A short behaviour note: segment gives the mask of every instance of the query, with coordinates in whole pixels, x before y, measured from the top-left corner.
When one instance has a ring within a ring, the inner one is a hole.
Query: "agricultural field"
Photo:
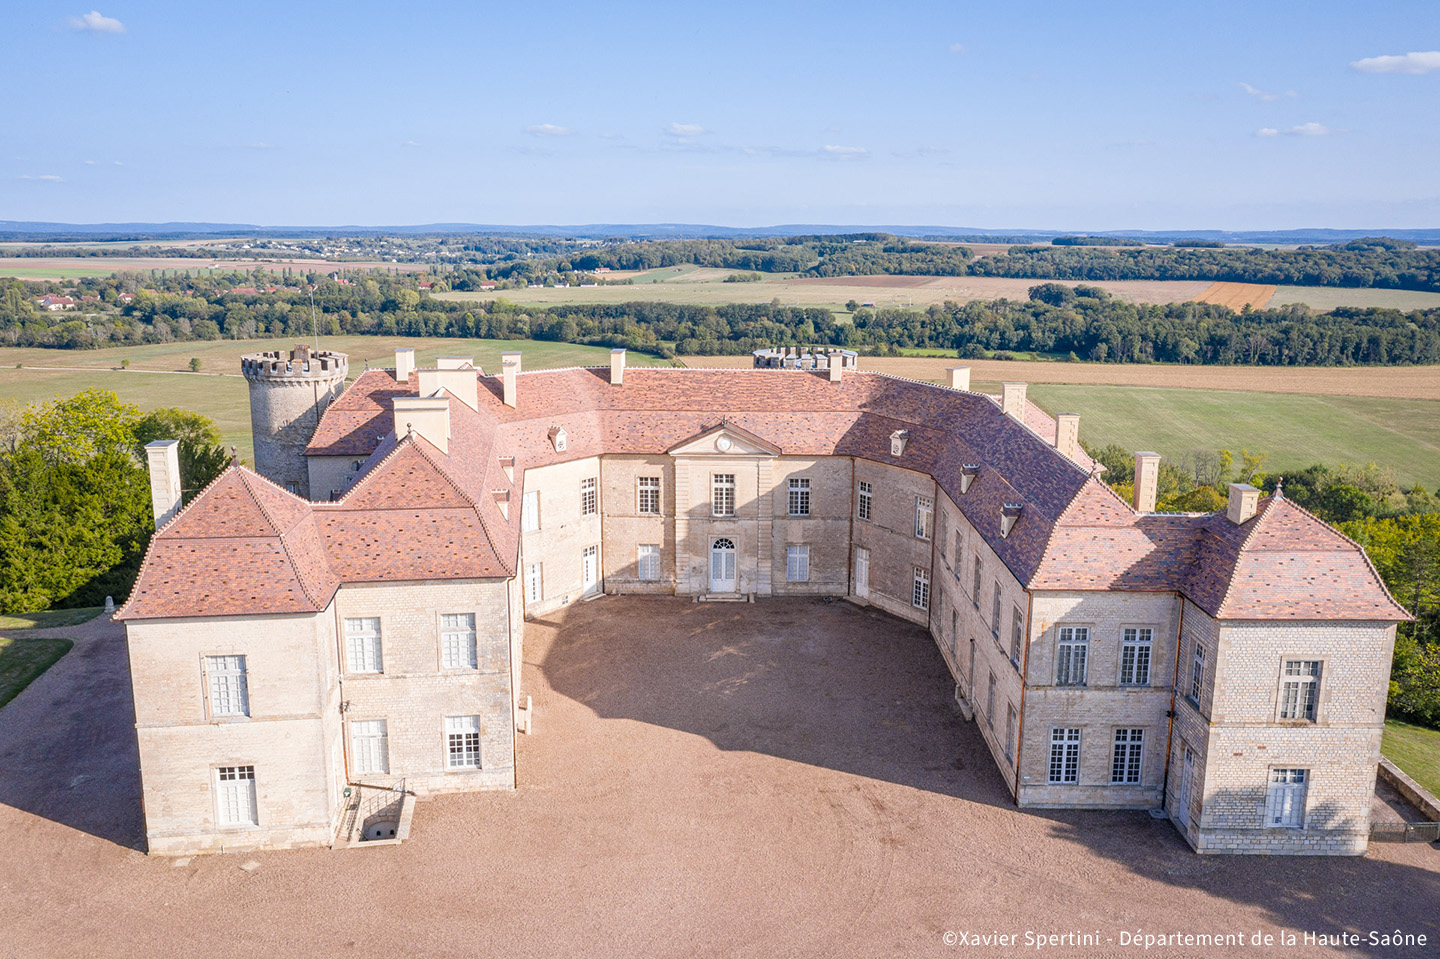
[[[1353,289],[1328,287],[1280,286],[1269,300],[1268,307],[1280,307],[1302,302],[1317,311],[1326,311],[1345,306],[1387,308],[1408,311],[1419,309],[1440,309],[1440,293],[1417,291],[1382,289]]]
[[[1217,282],[1212,284],[1198,296],[1192,298],[1197,302],[1216,304],[1238,311],[1247,306],[1257,310],[1265,308],[1275,294],[1277,287],[1270,285],[1228,282]]]
[[[193,341],[84,351],[13,348],[0,349],[0,404],[44,401],[71,395],[91,387],[105,388],[143,409],[178,406],[214,418],[227,444],[236,446],[242,459],[253,461],[247,385],[239,370],[241,353],[293,348],[295,339]],[[609,348],[534,341],[352,336],[322,337],[322,348],[348,353],[352,379],[365,369],[366,360],[376,367],[392,368],[395,347],[412,345],[422,366],[443,355],[471,356],[484,369],[498,372],[501,351],[523,350],[526,369],[584,365],[609,366]],[[665,360],[632,351],[627,360],[632,365],[670,365]],[[202,360],[199,374],[188,371],[191,357]],[[129,359],[129,369],[120,369],[121,361]]]
[[[384,263],[373,261],[344,262],[309,258],[225,259],[198,257],[0,257],[0,278],[15,278],[25,280],[52,280],[106,277],[120,271],[145,272],[154,270],[177,271],[247,271],[259,268],[273,271],[288,268],[303,271],[313,270],[331,272],[342,269],[378,269],[402,272],[420,272],[429,268],[422,264]]]

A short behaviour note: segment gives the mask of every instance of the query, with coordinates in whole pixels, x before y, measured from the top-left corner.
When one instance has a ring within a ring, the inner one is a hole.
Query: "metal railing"
[[[1371,841],[1384,842],[1440,842],[1440,822],[1408,822],[1380,821],[1372,822],[1370,835]]]

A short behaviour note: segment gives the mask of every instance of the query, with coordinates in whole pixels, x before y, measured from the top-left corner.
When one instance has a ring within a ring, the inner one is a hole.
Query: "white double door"
[[[712,542],[710,557],[710,592],[715,593],[733,592],[737,589],[735,559],[736,550],[733,540],[721,538]]]
[[[599,585],[598,564],[598,546],[593,546],[584,547],[582,554],[582,592],[587,595],[595,592]]]

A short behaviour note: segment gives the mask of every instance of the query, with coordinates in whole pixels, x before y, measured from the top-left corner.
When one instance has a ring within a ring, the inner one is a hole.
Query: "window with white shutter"
[[[346,618],[344,622],[348,667],[350,673],[378,673],[383,671],[383,661],[379,617],[364,617],[362,618]]]
[[[247,826],[259,824],[256,803],[255,774],[253,765],[222,767],[216,768],[217,804],[218,821],[221,826]]]
[[[642,544],[638,546],[637,565],[637,575],[639,580],[654,581],[660,579],[660,546],[656,544]]]
[[[388,757],[388,736],[386,720],[353,721],[350,725],[353,760],[355,772],[360,775],[385,774],[389,772]]]
[[[1274,827],[1299,828],[1303,826],[1308,782],[1308,769],[1283,768],[1285,769],[1272,769],[1266,807],[1267,825]]]
[[[478,667],[475,616],[472,612],[462,614],[442,614],[441,619],[442,664],[445,669],[473,669]]]
[[[790,582],[807,582],[809,577],[809,545],[787,545],[787,566],[786,579]]]
[[[246,657],[242,655],[206,656],[206,672],[208,676],[210,699],[210,709],[212,717],[243,717],[249,715]]]

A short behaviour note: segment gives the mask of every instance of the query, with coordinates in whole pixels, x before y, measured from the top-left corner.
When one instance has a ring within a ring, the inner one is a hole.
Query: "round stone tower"
[[[242,358],[242,371],[248,382],[256,472],[305,499],[310,497],[307,464],[304,451],[318,425],[322,413],[343,391],[348,370],[347,354],[328,351],[317,351],[301,343],[287,355],[279,351],[246,354]]]

